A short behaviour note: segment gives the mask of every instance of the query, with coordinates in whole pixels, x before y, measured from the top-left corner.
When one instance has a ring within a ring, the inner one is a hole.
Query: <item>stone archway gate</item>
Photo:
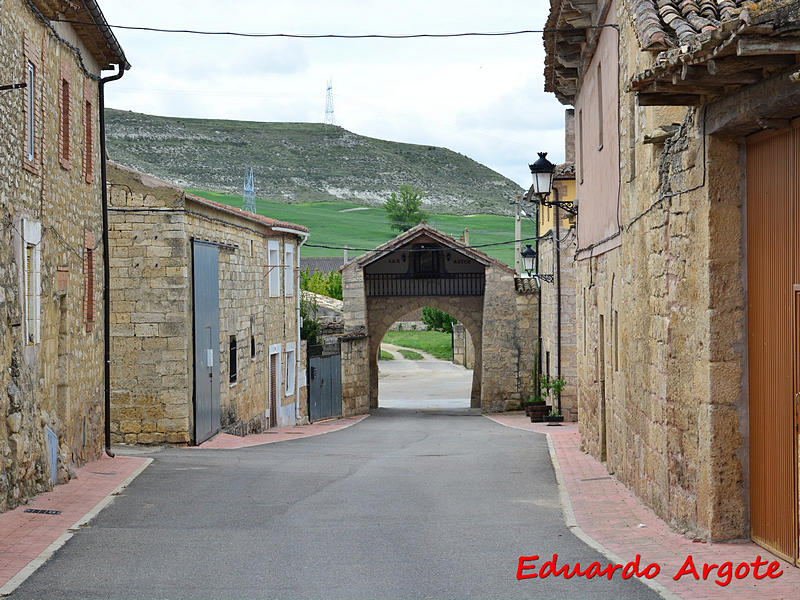
[[[425,224],[421,224],[343,266],[343,307],[345,334],[342,338],[342,373],[343,415],[358,414],[378,406],[378,357],[381,340],[392,324],[405,314],[423,306],[432,306],[449,313],[461,322],[470,333],[475,347],[475,363],[470,405],[486,413],[519,408],[520,402],[532,393],[537,333],[536,313],[538,294],[517,292],[514,272],[509,267]]]

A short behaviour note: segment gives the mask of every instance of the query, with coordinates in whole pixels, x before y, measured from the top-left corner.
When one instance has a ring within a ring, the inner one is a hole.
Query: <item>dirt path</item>
[[[440,360],[419,350],[413,350],[423,356],[423,360],[407,360],[398,352],[399,346],[383,343],[380,347],[394,356],[394,360],[379,361],[379,406],[387,408],[438,409],[468,408],[472,381],[472,371],[448,361]]]

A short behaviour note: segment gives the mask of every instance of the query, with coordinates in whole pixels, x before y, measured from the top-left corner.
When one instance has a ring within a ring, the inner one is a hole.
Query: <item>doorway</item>
[[[194,444],[200,444],[218,432],[220,428],[220,379],[219,356],[220,343],[219,330],[219,294],[218,247],[213,244],[192,239],[193,308],[194,355]]]
[[[747,261],[748,309],[750,514],[752,539],[774,553],[796,564],[798,559],[798,465],[797,400],[800,396],[800,231],[800,130],[795,126],[794,130],[753,135],[747,141]]]

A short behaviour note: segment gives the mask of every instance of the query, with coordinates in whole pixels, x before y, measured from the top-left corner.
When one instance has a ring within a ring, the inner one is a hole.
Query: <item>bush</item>
[[[308,268],[300,272],[300,284],[301,290],[303,290],[337,299],[342,301],[342,282],[341,273],[337,272],[332,272],[327,275],[317,271],[311,273]]]
[[[319,339],[320,324],[317,317],[318,309],[316,299],[309,295],[301,293],[300,312],[302,322],[301,331],[301,339],[307,341],[308,345],[315,345],[319,343]]]
[[[430,307],[422,307],[422,319],[429,330],[440,331],[447,333],[452,333],[452,325],[458,321],[456,319],[447,313],[438,309]]]

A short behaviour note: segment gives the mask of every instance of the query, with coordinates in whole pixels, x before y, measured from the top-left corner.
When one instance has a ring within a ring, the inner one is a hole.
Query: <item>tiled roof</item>
[[[117,64],[124,70],[131,68],[119,43],[95,0],[67,1],[56,2],[52,0],[33,0],[34,5],[44,18],[54,20],[62,19],[73,21],[72,27],[82,39],[89,51],[102,69],[110,69],[112,64]]]
[[[296,231],[308,233],[308,229],[304,226],[278,220],[246,211],[236,207],[216,202],[211,200],[186,193],[186,197],[197,203],[207,205],[226,212],[237,215],[246,219],[260,222],[271,227],[279,227],[296,230]]]
[[[465,255],[485,265],[489,264],[507,270],[511,270],[508,266],[480,251],[467,245],[424,223],[421,223],[387,242],[349,262],[348,266],[351,262],[365,266],[396,250],[412,243],[416,238],[424,238],[441,244]]]
[[[301,256],[300,261],[300,269],[303,270],[307,269],[311,272],[319,272],[325,274],[337,271],[344,263],[344,257],[310,257],[306,258]]]
[[[795,64],[795,57],[800,47],[800,0],[763,0],[759,2],[747,2],[743,0],[700,0],[633,0],[637,6],[635,23],[642,47],[653,50],[660,48],[647,45],[660,35],[671,47],[658,53],[650,67],[632,77],[629,89],[638,92],[640,105],[674,104],[699,104],[770,77]],[[657,5],[660,9],[657,23],[644,8]]]
[[[641,46],[646,49],[657,47],[673,46],[690,41],[696,34],[716,30],[722,22],[737,18],[743,6],[753,4],[752,0],[633,0],[633,15]]]

